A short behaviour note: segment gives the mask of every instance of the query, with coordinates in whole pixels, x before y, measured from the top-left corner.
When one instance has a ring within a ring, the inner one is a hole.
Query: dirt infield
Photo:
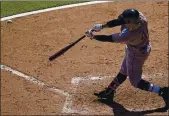
[[[1,96],[2,115],[29,115],[33,114],[38,115],[74,114],[91,114],[96,115],[103,114],[107,114],[111,115],[128,113],[138,115],[145,114],[156,115],[161,114],[166,116],[169,112],[158,112],[152,109],[161,108],[164,104],[163,100],[155,94],[146,92],[133,88],[127,80],[118,90],[115,100],[116,102],[115,106],[110,106],[97,102],[97,98],[92,94],[96,91],[99,91],[104,89],[118,72],[124,56],[124,45],[122,44],[103,43],[86,38],[79,43],[66,53],[52,62],[48,61],[49,56],[66,45],[82,36],[86,30],[90,29],[95,23],[104,23],[111,19],[116,18],[125,8],[135,8],[142,12],[147,17],[149,24],[150,39],[152,46],[152,51],[150,56],[143,67],[144,78],[160,86],[168,86],[168,2],[113,2],[109,3],[97,4],[92,5],[70,8],[32,15],[20,18],[14,19],[12,23],[1,22],[1,60],[2,64],[10,67],[27,75],[32,76],[48,85],[70,93],[67,97],[47,90],[20,77],[1,69]],[[114,27],[116,28],[102,30],[101,34],[107,34],[119,32],[120,27]],[[72,79],[80,77],[80,80],[78,83],[73,84]],[[102,77],[109,76],[102,79],[103,80],[91,79],[96,76]]]

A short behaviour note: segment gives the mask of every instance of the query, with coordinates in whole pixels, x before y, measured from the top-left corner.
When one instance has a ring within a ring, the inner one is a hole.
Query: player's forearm
[[[107,27],[109,28],[122,25],[123,24],[125,24],[124,20],[116,19],[109,21],[105,24],[101,26],[104,28],[108,28]]]
[[[114,42],[113,37],[112,39],[112,35],[94,35],[94,37],[93,38],[99,41],[106,42]]]

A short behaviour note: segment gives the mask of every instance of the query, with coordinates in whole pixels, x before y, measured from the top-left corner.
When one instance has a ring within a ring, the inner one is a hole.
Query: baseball
[[[8,22],[6,23],[12,23],[12,20],[10,19],[6,21]]]

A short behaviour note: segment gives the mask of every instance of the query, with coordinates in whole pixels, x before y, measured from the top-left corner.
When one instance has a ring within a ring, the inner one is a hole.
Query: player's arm
[[[111,28],[117,26],[121,26],[119,25],[125,24],[125,22],[123,18],[122,19],[121,15],[117,18],[119,19],[115,19],[111,20],[104,24],[97,24],[93,26],[92,30],[96,31],[100,31],[102,29],[107,28]]]
[[[115,41],[112,37],[112,35],[95,35],[94,34],[93,39],[104,42],[115,42]]]
[[[123,24],[125,24],[124,20],[119,18],[117,19],[111,20],[107,22],[107,23],[103,25],[103,28],[108,28],[106,27],[111,28],[117,26],[119,26]]]
[[[110,35],[93,35],[92,31],[90,29],[86,34],[87,36],[93,39],[104,42],[110,42],[123,43],[129,40],[129,38],[130,40],[132,35],[133,37],[133,34],[127,30],[124,30],[120,33],[118,33]]]
[[[94,34],[93,39],[99,40],[97,41],[109,42],[124,43],[133,38],[131,37],[134,36],[134,33],[131,32],[127,30],[129,29],[125,29],[120,33],[118,33],[110,35],[95,35]]]

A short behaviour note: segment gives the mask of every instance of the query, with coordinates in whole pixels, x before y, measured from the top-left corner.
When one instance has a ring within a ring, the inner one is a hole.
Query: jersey
[[[130,47],[140,48],[144,46],[149,44],[149,38],[148,29],[148,25],[146,17],[140,12],[139,11],[140,15],[139,18],[139,22],[137,26],[134,28],[127,26],[125,25],[127,24],[123,24],[121,27],[121,33],[113,34],[112,33],[112,38],[114,42],[122,43],[126,43],[127,46]]]

